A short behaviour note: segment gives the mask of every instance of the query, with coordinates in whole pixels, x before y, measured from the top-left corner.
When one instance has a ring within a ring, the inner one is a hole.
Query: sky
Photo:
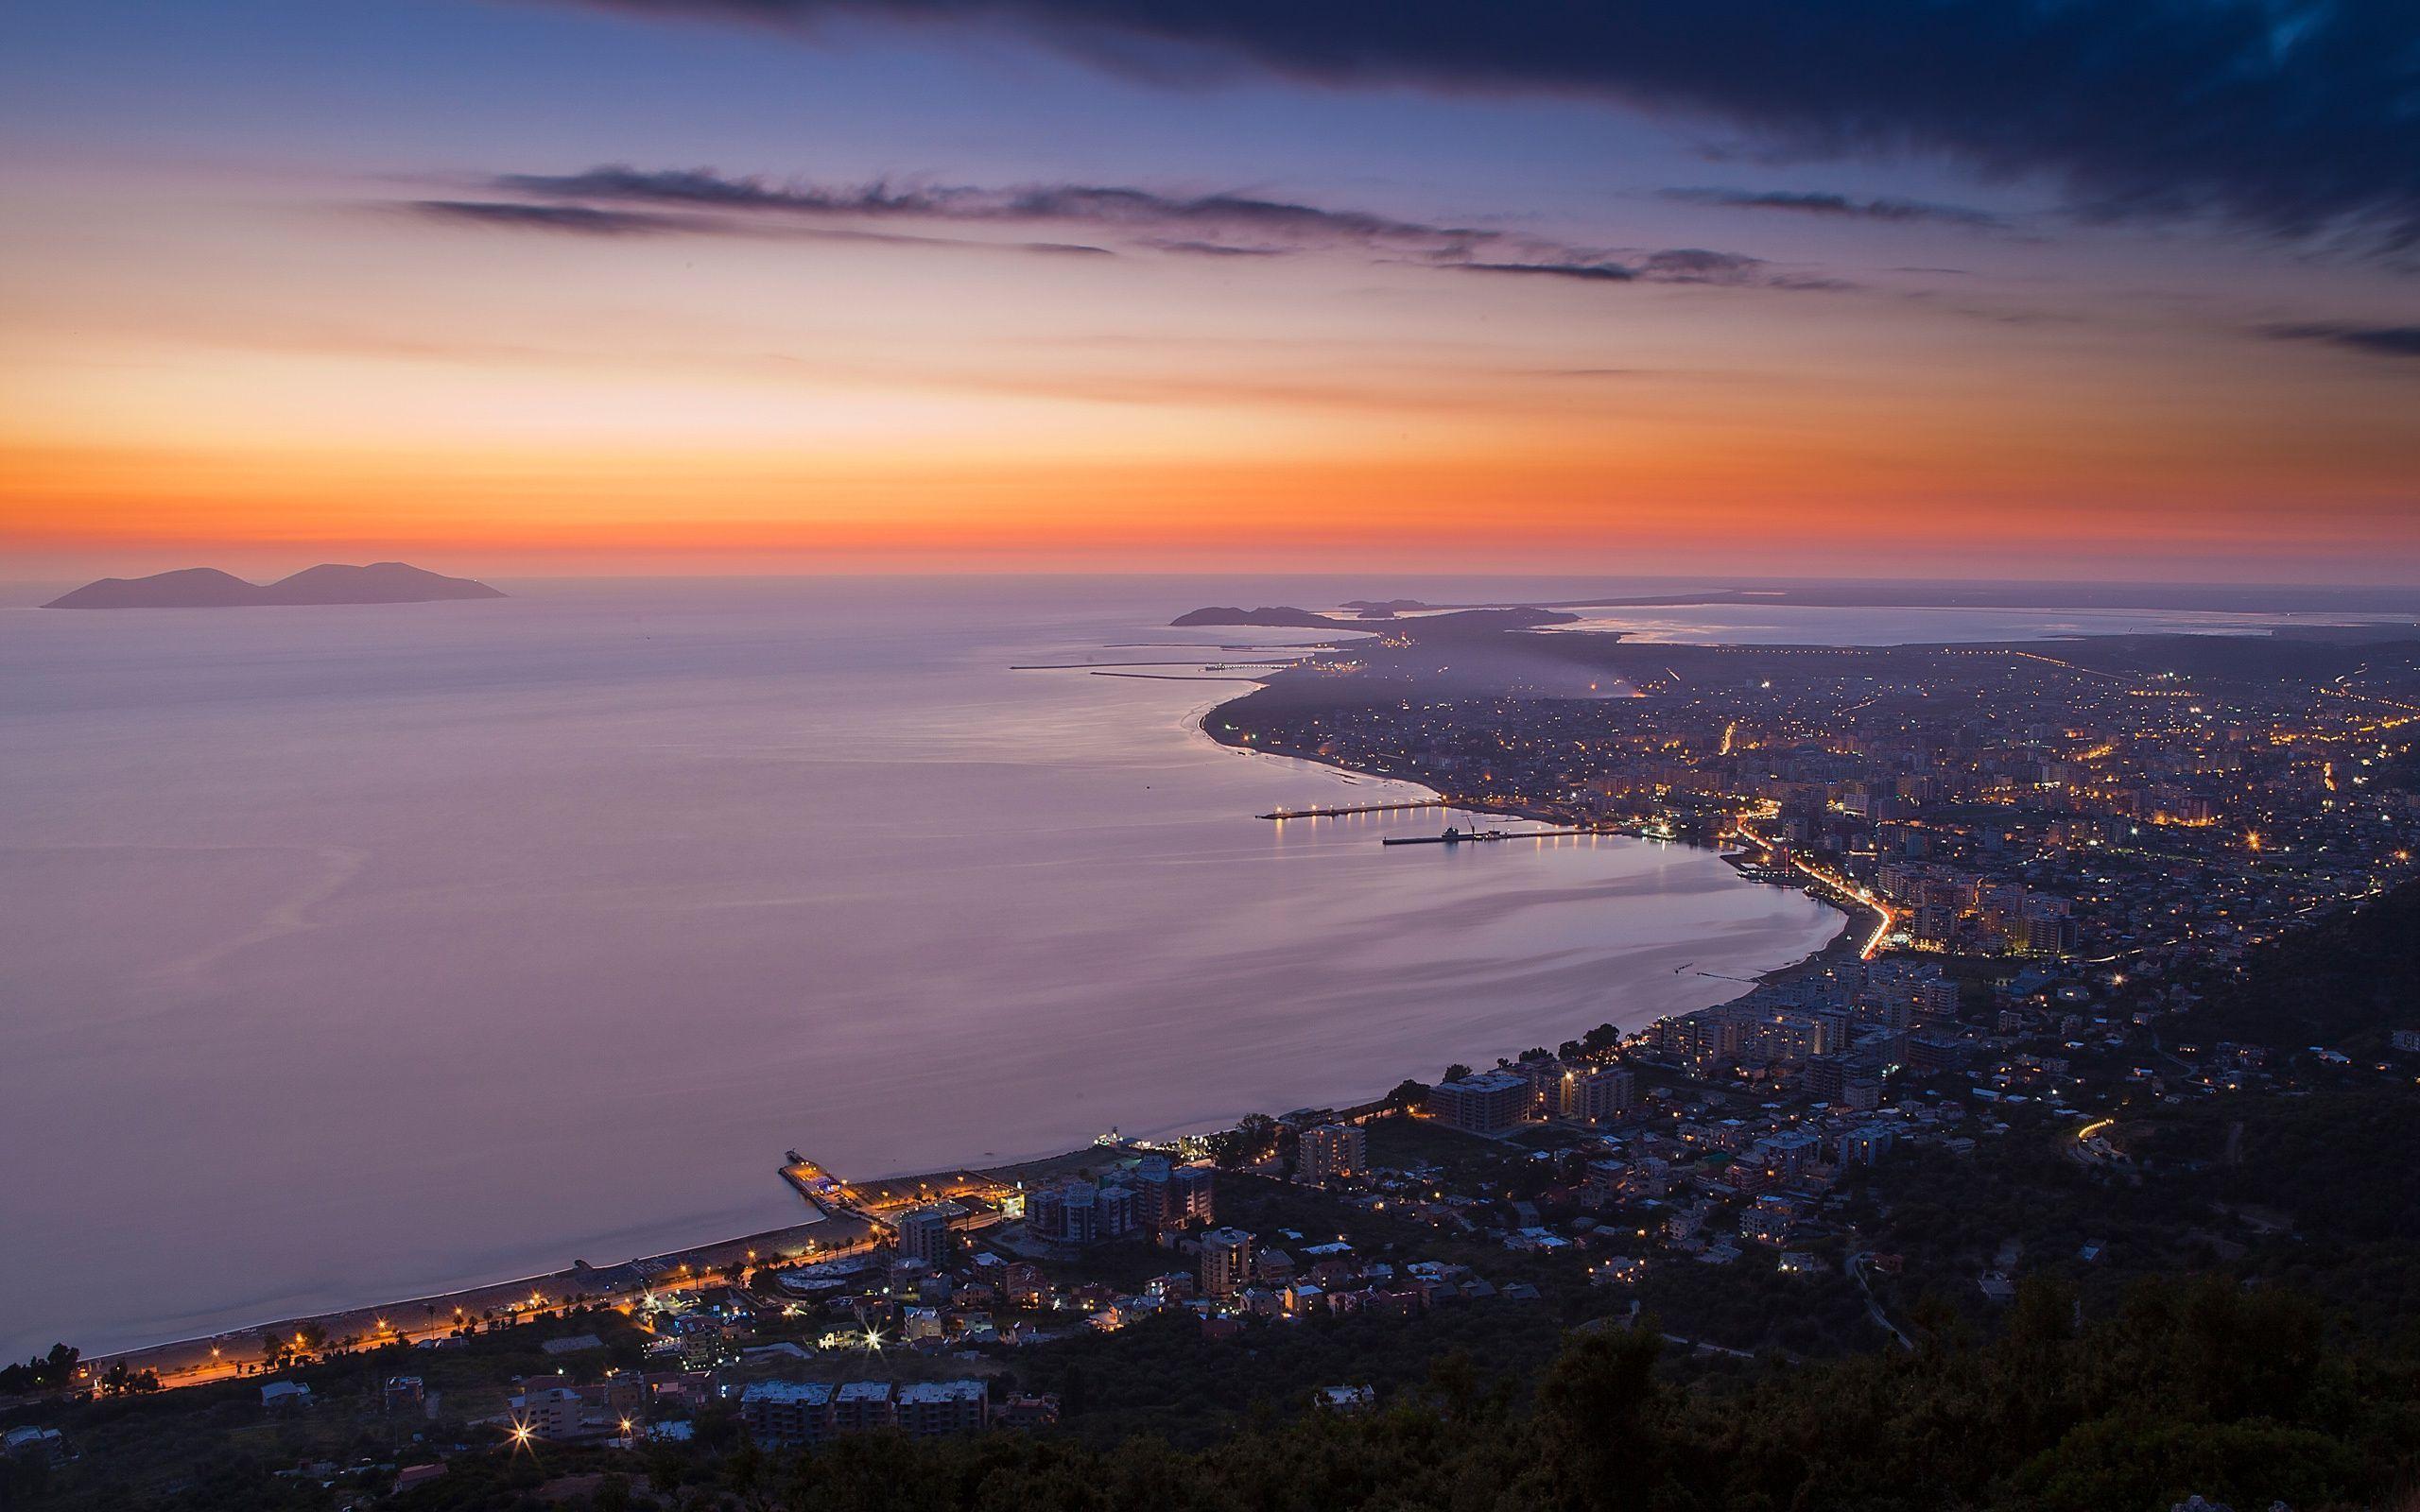
[[[2411,583],[2420,576],[2420,26],[2406,0],[1708,0],[1701,4],[1280,0],[18,0],[0,19],[0,576],[63,579],[206,564],[251,574],[390,557],[473,575],[1100,570],[1819,574]]]

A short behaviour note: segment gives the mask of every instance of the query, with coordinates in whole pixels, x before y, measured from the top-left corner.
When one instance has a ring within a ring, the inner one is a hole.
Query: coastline
[[[1787,887],[1834,910],[1841,918],[1841,926],[1824,945],[1803,956],[1743,979],[1743,990],[1719,1001],[1731,1002],[1756,987],[1788,979],[1844,950],[1857,954],[1850,942],[1858,920],[1856,913],[1838,900],[1811,887],[1748,877],[1742,868],[1745,850],[1729,850],[1681,839],[1651,839],[1623,827],[1611,827],[1601,833],[1641,843],[1673,845],[1710,850],[1748,885]],[[1254,695],[1249,693],[1213,704],[1193,718],[1201,735],[1216,746],[1253,755],[1302,762],[1359,778],[1374,776],[1340,765],[1316,752],[1263,744],[1252,739],[1225,739],[1210,726],[1211,717],[1220,711],[1248,700]],[[1402,784],[1431,795],[1452,809],[1547,824],[1566,823],[1570,817],[1544,805],[1470,802],[1419,778],[1385,774],[1377,780]],[[1255,692],[1270,685],[1270,679],[1255,679]]]
[[[218,1332],[95,1354],[84,1363],[98,1369],[122,1360],[134,1369],[158,1368],[177,1386],[230,1379],[241,1373],[232,1363],[220,1369],[212,1366],[232,1340],[252,1356],[264,1330],[286,1333],[314,1325],[333,1339],[353,1335],[373,1344],[380,1336],[416,1341],[448,1334],[457,1305],[469,1314],[525,1304],[533,1294],[559,1307],[575,1294],[595,1300],[632,1296],[686,1267],[696,1273],[769,1254],[782,1258],[856,1252],[877,1242],[867,1230],[843,1234],[851,1220],[826,1218],[732,1237],[706,1241],[599,1268],[577,1262],[562,1269],[493,1281],[470,1281],[440,1291],[389,1301],[268,1320]],[[1328,773],[1372,780],[1310,752],[1270,749],[1251,741],[1221,739],[1214,724],[1217,713],[1258,691],[1267,680],[1253,678],[1247,693],[1186,708],[1180,719],[1188,735],[1229,749],[1308,763]],[[1720,978],[1740,986],[1717,1001],[1729,1001],[1756,983],[1788,976],[1836,951],[1848,934],[1849,916],[1843,911],[1841,927],[1819,949],[1749,978]],[[1522,806],[1466,804],[1417,779],[1388,776],[1377,780],[1431,795],[1468,811],[1554,823],[1549,812]],[[1222,1128],[1261,1108],[1240,1108],[1214,1119],[1170,1125],[1167,1136]],[[1042,1152],[981,1167],[989,1172],[1066,1158],[1079,1152]],[[853,1178],[867,1181],[909,1181],[940,1172],[866,1172]],[[1325,1106],[1353,1107],[1369,1100],[1347,1096]],[[381,1320],[397,1325],[381,1335],[376,1326]],[[429,1322],[432,1313],[443,1315],[443,1326]]]

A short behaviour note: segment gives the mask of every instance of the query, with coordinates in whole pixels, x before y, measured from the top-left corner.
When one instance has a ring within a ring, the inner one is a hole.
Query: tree
[[[0,1370],[0,1394],[53,1389],[66,1384],[71,1381],[81,1351],[62,1343],[56,1343],[45,1354],[30,1359],[22,1365],[11,1365]]]
[[[1219,1165],[1230,1167],[1253,1163],[1274,1152],[1280,1125],[1267,1114],[1255,1113],[1245,1117],[1236,1128],[1212,1135],[1209,1142],[1214,1160]]]
[[[1466,1349],[1457,1349],[1431,1359],[1427,1375],[1427,1385],[1447,1416],[1457,1418],[1466,1417],[1478,1399],[1479,1382],[1475,1361]]]
[[[670,1444],[654,1447],[647,1455],[647,1473],[649,1488],[660,1497],[669,1499],[679,1491],[684,1481],[686,1465],[683,1454]]]
[[[1466,1064],[1455,1063],[1447,1066],[1443,1074],[1442,1080],[1445,1082],[1455,1082],[1468,1078],[1474,1074],[1472,1068]]]
[[[1608,1484],[1616,1477],[1641,1488],[1653,1483],[1656,1456],[1646,1418],[1658,1390],[1652,1374],[1663,1342],[1649,1323],[1633,1329],[1600,1327],[1579,1336],[1548,1368],[1538,1389],[1539,1426],[1548,1462],[1565,1486]]]
[[[1387,1095],[1386,1102],[1399,1110],[1407,1112],[1425,1105],[1432,1090],[1429,1086],[1415,1079],[1408,1078],[1395,1086]]]

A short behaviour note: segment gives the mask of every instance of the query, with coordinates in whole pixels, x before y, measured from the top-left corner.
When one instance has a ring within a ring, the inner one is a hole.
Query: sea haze
[[[1711,1003],[1832,936],[1841,917],[1794,892],[1743,884],[1709,853],[1616,839],[1383,850],[1380,836],[1439,828],[1436,813],[1280,826],[1252,816],[1273,806],[1376,799],[1403,790],[1212,745],[1199,713],[1245,683],[1010,669],[1033,662],[1184,662],[1140,671],[1184,679],[1305,632],[1163,628],[1200,602],[1334,602],[1357,590],[1215,581],[985,580],[510,583],[507,600],[390,607],[0,615],[0,1351],[18,1357],[60,1338],[91,1351],[632,1254],[797,1220],[774,1164],[793,1145],[853,1176],[1045,1154],[1111,1127],[1154,1134],[1381,1091],[1399,1078]],[[1839,610],[1828,639],[1858,639],[1860,610]],[[1685,614],[1719,634],[1721,608]]]

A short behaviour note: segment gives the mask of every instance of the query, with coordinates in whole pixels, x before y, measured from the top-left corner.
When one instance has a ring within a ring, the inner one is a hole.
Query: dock
[[[855,1218],[887,1231],[895,1228],[898,1218],[915,1208],[954,1200],[994,1214],[1015,1191],[1012,1183],[989,1173],[963,1168],[923,1175],[859,1181],[844,1181],[796,1150],[790,1150],[780,1174],[812,1207],[827,1217]]]
[[[1263,819],[1282,821],[1291,819],[1340,817],[1367,814],[1442,808],[1451,806],[1450,800],[1441,798],[1359,805],[1317,807],[1302,809],[1281,809],[1256,816]]]
[[[1450,827],[1440,834],[1432,836],[1387,836],[1380,842],[1385,846],[1428,845],[1454,846],[1468,843],[1485,843],[1519,840],[1595,835],[1610,832],[1586,829],[1575,829],[1512,832],[1503,831],[1461,831]]]

